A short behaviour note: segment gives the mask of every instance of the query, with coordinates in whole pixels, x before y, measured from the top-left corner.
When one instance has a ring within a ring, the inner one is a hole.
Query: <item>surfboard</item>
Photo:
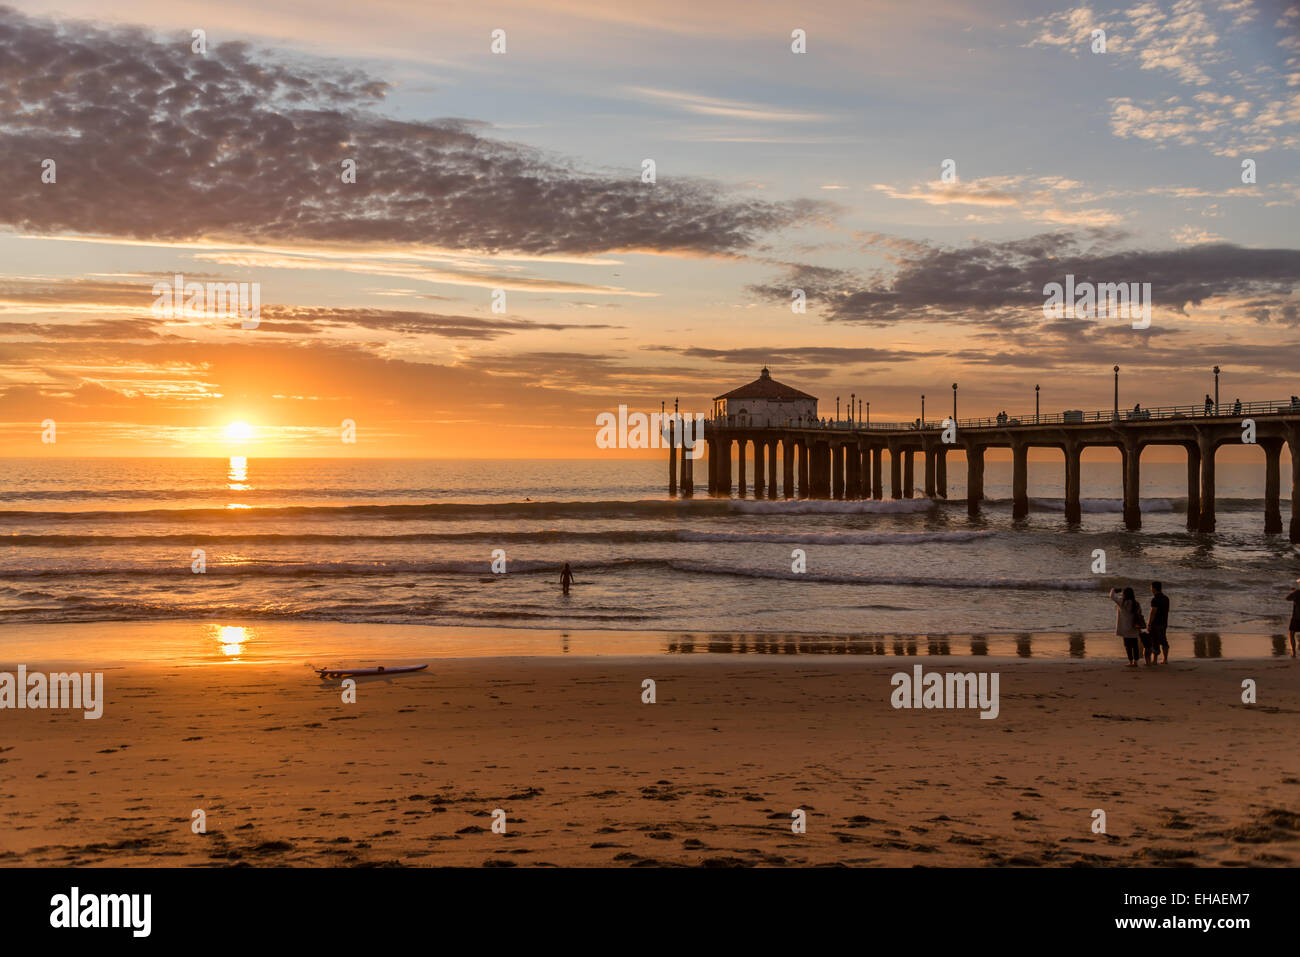
[[[397,674],[402,674],[422,671],[428,668],[428,664],[390,667],[380,666],[373,668],[341,669],[315,669],[321,678],[338,678]]]

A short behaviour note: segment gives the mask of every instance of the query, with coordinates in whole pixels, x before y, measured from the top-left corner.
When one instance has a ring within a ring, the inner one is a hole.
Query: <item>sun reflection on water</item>
[[[227,481],[229,489],[233,491],[242,491],[247,490],[251,487],[247,484],[247,456],[230,456],[229,460]]]
[[[252,486],[247,482],[248,476],[247,456],[229,456],[227,482],[227,490],[233,492],[243,492],[251,490]],[[231,503],[226,506],[227,509],[243,509],[252,508],[247,504]]]

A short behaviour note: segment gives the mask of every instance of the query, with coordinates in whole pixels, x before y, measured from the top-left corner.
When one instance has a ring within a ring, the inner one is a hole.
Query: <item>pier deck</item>
[[[1028,515],[1027,466],[1029,448],[1053,448],[1063,451],[1066,522],[1079,523],[1081,515],[1080,457],[1085,448],[1106,447],[1120,450],[1123,479],[1124,521],[1129,528],[1141,527],[1140,490],[1141,452],[1152,445],[1181,446],[1187,452],[1188,528],[1209,533],[1215,530],[1215,452],[1226,444],[1256,444],[1262,449],[1266,476],[1264,533],[1277,535],[1283,531],[1280,507],[1282,446],[1288,446],[1291,462],[1290,542],[1300,542],[1300,402],[1291,400],[1235,404],[1217,410],[1191,406],[967,419],[904,423],[826,422],[754,427],[728,419],[705,419],[703,439],[706,448],[707,488],[709,495],[747,494],[770,498],[882,499],[888,486],[889,498],[911,498],[917,491],[915,468],[918,455],[922,462],[921,491],[926,497],[947,499],[947,453],[960,449],[966,460],[968,509],[976,515],[983,499],[985,451],[993,447],[1013,450],[1013,515]],[[669,455],[669,494],[693,495],[695,464],[678,438]],[[753,458],[753,482],[747,484],[747,462]]]

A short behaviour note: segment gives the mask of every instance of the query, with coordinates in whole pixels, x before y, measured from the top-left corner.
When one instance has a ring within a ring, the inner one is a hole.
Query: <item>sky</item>
[[[584,0],[476,4],[154,0],[10,2],[0,10],[0,449],[9,455],[314,455],[445,457],[596,457],[596,415],[616,409],[709,411],[712,398],[771,370],[774,378],[820,397],[823,414],[853,393],[871,403],[872,421],[911,421],[923,396],[947,411],[957,381],[960,416],[1031,413],[1039,384],[1043,411],[1109,408],[1117,363],[1123,407],[1199,404],[1220,365],[1223,401],[1281,399],[1299,392],[1300,5],[1244,0],[1082,6],[1019,2],[614,4]],[[1151,283],[1150,328],[1116,317],[1046,317],[1044,284],[1076,281]],[[255,324],[220,309],[166,311],[155,285],[182,282],[249,284],[261,305]],[[355,423],[355,443],[342,442],[343,421]]]

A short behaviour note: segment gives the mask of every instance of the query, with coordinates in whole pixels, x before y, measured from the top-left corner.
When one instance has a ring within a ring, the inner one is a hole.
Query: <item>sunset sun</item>
[[[245,442],[250,440],[253,436],[253,428],[248,423],[241,421],[236,421],[227,425],[224,431],[226,439],[235,442]]]

